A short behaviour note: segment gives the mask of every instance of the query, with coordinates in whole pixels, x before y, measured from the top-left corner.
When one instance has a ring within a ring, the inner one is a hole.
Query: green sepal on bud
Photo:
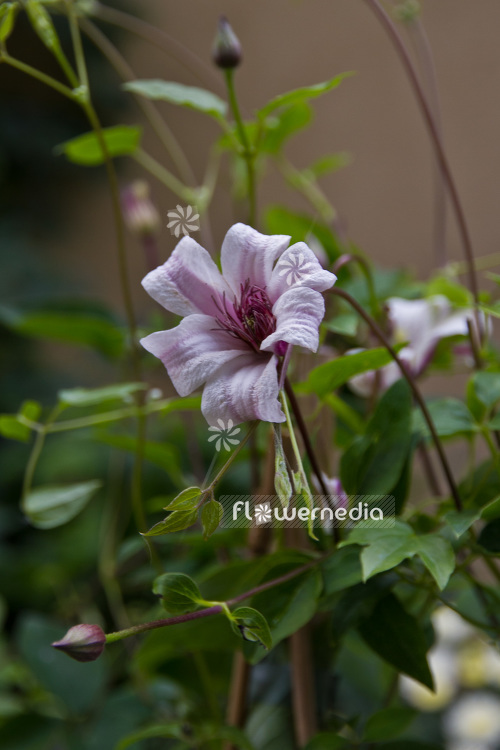
[[[69,629],[62,639],[53,643],[52,646],[58,650],[62,651],[75,660],[81,662],[88,662],[96,660],[102,654],[106,641],[106,636],[103,630],[97,625],[83,624],[79,624]]]
[[[213,60],[217,66],[223,69],[232,69],[238,67],[242,60],[242,49],[239,41],[227,19],[222,15],[219,20],[217,32],[212,51],[212,56]]]

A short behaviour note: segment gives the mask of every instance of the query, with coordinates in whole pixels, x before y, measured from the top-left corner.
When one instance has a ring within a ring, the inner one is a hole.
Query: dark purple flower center
[[[262,341],[276,330],[276,320],[272,310],[272,305],[265,290],[247,281],[240,285],[240,301],[228,302],[225,293],[220,301],[213,299],[220,314],[216,318],[217,324],[233,336],[244,341],[258,352]]]

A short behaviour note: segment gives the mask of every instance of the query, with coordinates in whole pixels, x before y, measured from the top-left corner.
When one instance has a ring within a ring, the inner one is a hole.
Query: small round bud
[[[53,647],[64,652],[69,656],[79,662],[88,662],[96,660],[103,652],[106,641],[106,636],[103,630],[97,625],[79,624],[69,629],[65,636],[59,641],[52,643]]]
[[[150,197],[150,192],[149,185],[144,180],[137,180],[122,191],[122,203],[124,218],[128,228],[135,234],[148,236],[156,234],[159,230],[160,226],[160,218],[157,210]]]
[[[231,26],[226,18],[222,16],[220,18],[212,52],[212,56],[215,63],[218,67],[225,69],[235,68],[241,63],[242,57],[242,50],[241,45]]]

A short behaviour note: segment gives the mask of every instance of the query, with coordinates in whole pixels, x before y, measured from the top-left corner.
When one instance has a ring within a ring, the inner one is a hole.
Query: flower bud
[[[122,204],[125,221],[130,231],[137,235],[146,236],[156,235],[160,227],[160,217],[158,212],[150,197],[149,185],[144,180],[137,180],[122,191]]]
[[[212,52],[212,56],[215,63],[219,67],[225,69],[235,68],[241,63],[242,57],[242,52],[241,45],[226,17],[222,16],[220,18]]]
[[[79,662],[88,662],[96,660],[103,652],[106,641],[106,636],[103,630],[97,625],[79,624],[69,629],[65,636],[59,641],[52,643],[53,647],[64,652],[69,656]]]

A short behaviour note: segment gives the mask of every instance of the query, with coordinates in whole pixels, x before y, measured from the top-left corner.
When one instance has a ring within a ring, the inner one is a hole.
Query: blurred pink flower
[[[325,310],[322,292],[334,285],[336,276],[322,269],[314,254],[305,243],[298,243],[288,248],[290,237],[281,235],[266,236],[243,224],[236,224],[227,233],[221,248],[221,273],[207,251],[189,237],[182,239],[166,263],[149,273],[142,282],[146,291],[168,310],[184,318],[176,328],[154,333],[141,340],[143,346],[162,361],[178,393],[185,397],[203,384],[202,411],[209,424],[216,425],[220,419],[238,424],[253,418],[277,423],[285,420],[279,401],[278,364],[290,345],[297,345],[316,352],[319,341],[318,329]]]
[[[386,301],[392,343],[407,343],[404,348],[399,351],[398,355],[413,376],[418,377],[427,368],[431,361],[438,343],[442,339],[459,335],[468,336],[468,320],[474,325],[473,311],[468,309],[453,311],[447,298],[441,295],[436,295],[425,299],[408,300],[400,298],[392,298]],[[374,387],[376,374],[373,370],[354,377],[348,382],[353,391],[364,397],[371,395]],[[401,377],[401,370],[395,361],[378,370],[378,386],[380,391],[386,390]]]

